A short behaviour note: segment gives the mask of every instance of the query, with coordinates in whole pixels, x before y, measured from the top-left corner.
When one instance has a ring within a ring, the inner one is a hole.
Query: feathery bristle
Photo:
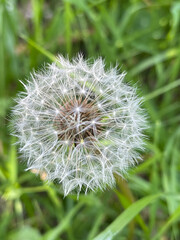
[[[13,110],[14,135],[18,137],[22,158],[27,161],[28,169],[37,169],[38,171],[45,172],[48,180],[56,180],[62,184],[62,188],[65,195],[75,191],[79,194],[82,189],[86,192],[89,190],[105,189],[108,185],[112,187],[115,183],[114,174],[124,175],[129,166],[134,165],[140,157],[137,149],[143,149],[143,131],[146,126],[146,121],[143,109],[140,107],[141,99],[137,97],[135,88],[129,86],[123,82],[125,74],[119,74],[115,67],[105,72],[103,60],[101,58],[95,61],[91,64],[86,61],[80,56],[75,59],[71,62],[59,55],[57,64],[53,63],[40,72],[34,72],[25,85],[25,91],[19,94],[16,105]],[[59,62],[62,67],[58,66]]]

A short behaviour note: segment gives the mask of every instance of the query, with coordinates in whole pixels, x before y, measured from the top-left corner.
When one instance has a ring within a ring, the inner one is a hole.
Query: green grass
[[[0,142],[0,239],[7,240],[31,239],[38,240],[106,240],[110,239],[119,240],[151,240],[165,239],[180,240],[180,187],[179,183],[180,177],[180,54],[180,2],[171,0],[126,0],[70,0],[56,1],[34,0],[30,1],[14,0],[0,0]],[[117,178],[117,189],[109,189],[104,192],[81,194],[78,201],[74,194],[64,198],[55,184],[47,185],[37,176],[30,172],[24,172],[25,166],[19,158],[16,146],[12,144],[15,140],[11,137],[9,128],[10,110],[14,103],[13,99],[22,88],[19,79],[24,80],[33,68],[38,69],[46,62],[53,62],[58,54],[69,55],[70,58],[76,56],[79,51],[87,58],[94,58],[101,56],[105,59],[107,67],[118,64],[121,71],[127,71],[126,81],[136,85],[140,95],[144,97],[144,105],[148,115],[149,127],[147,131],[147,147],[143,157],[144,161],[136,167],[129,170],[126,181]]]

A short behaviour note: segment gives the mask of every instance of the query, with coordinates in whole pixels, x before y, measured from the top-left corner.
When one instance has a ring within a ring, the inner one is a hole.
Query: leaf
[[[29,240],[40,240],[41,235],[40,234],[38,230],[28,226],[23,226],[23,227],[10,234],[8,238],[6,239],[11,240],[20,240],[24,239]]]
[[[144,97],[144,101],[146,101],[154,98],[167,92],[179,86],[180,86],[180,79],[177,80],[167,85],[156,90],[149,94]]]
[[[160,238],[165,231],[167,231],[167,230],[170,226],[172,224],[179,219],[180,215],[180,207],[178,207],[170,217],[166,223],[164,225],[159,231],[152,239],[152,240],[156,240],[160,239]]]
[[[95,236],[94,240],[110,240],[120,232],[121,232],[128,223],[143,209],[149,204],[161,196],[161,194],[157,194],[155,195],[151,195],[143,198],[139,200],[134,203],[128,208],[108,226],[105,230],[96,237]]]
[[[52,62],[56,62],[57,60],[56,58],[52,53],[45,49],[41,46],[35,42],[34,41],[23,34],[20,35],[22,39],[23,39],[30,45],[40,52],[45,56],[49,58]]]
[[[164,61],[178,56],[179,54],[179,49],[177,48],[173,48],[171,49],[170,49],[164,52],[160,53],[145,60],[141,63],[132,69],[130,73],[132,77],[133,76],[136,75],[145,70],[151,67],[152,66],[156,65],[156,64]]]
[[[4,117],[6,114],[7,109],[9,108],[12,102],[10,98],[0,98],[0,117]]]
[[[60,234],[66,229],[66,227],[70,225],[70,222],[74,216],[81,207],[83,205],[82,203],[78,203],[75,207],[70,210],[70,211],[57,226],[49,231],[43,236],[41,240],[53,240],[57,239]]]
[[[16,183],[18,173],[17,158],[16,147],[13,143],[15,142],[15,140],[13,137],[11,141],[10,151],[9,153],[7,165],[8,169],[9,176],[8,176],[10,181],[12,184]]]

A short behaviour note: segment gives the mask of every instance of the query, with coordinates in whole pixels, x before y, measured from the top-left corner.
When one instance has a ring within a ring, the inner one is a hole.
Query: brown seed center
[[[68,101],[62,105],[59,106],[59,113],[54,120],[54,126],[58,133],[58,138],[63,141],[67,141],[76,146],[79,144],[89,143],[89,144],[96,139],[97,135],[101,132],[101,113],[95,101],[94,100],[88,101],[85,97],[85,100],[81,97],[78,99]]]

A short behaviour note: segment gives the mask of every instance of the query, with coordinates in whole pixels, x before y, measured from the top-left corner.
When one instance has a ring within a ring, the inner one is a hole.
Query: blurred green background
[[[171,0],[58,0],[33,0],[29,1],[21,0],[0,0],[0,143],[0,240],[87,240],[95,239],[99,240],[114,239],[119,240],[154,239],[169,240],[180,240],[180,115],[180,2]],[[38,176],[30,172],[25,172],[26,165],[18,158],[16,146],[11,144],[15,141],[10,135],[9,124],[11,108],[14,104],[13,99],[18,91],[24,90],[18,79],[25,80],[33,69],[39,69],[46,62],[52,62],[57,54],[71,57],[76,56],[78,52],[82,52],[85,58],[95,58],[101,55],[105,60],[107,66],[119,64],[120,70],[127,72],[126,81],[138,85],[139,93],[145,100],[144,106],[148,114],[149,122],[149,128],[147,132],[147,148],[143,156],[144,161],[134,168],[129,170],[127,181],[118,179],[116,189],[108,189],[104,192],[99,192],[95,194],[80,195],[79,201],[73,194],[64,199],[56,184],[46,185],[42,176]]]

